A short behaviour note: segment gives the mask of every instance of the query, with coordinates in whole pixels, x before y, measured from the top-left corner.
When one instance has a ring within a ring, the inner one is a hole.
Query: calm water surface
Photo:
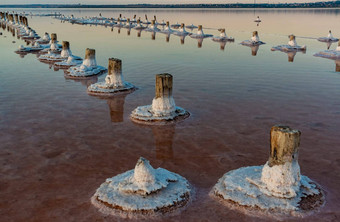
[[[205,38],[200,49],[196,40],[186,36],[185,43],[181,44],[180,38],[172,35],[168,43],[164,34],[157,33],[154,41],[149,32],[142,32],[140,38],[134,29],[129,36],[126,29],[121,30],[102,27],[73,25],[48,17],[29,17],[29,24],[41,35],[45,32],[58,33],[58,40],[68,40],[74,55],[83,56],[87,47],[96,49],[97,63],[106,67],[110,57],[120,58],[123,62],[123,73],[126,80],[140,88],[131,94],[110,99],[99,99],[86,94],[86,86],[92,83],[104,80],[105,75],[86,81],[65,80],[62,70],[55,71],[48,65],[39,62],[35,54],[28,54],[22,58],[13,52],[24,42],[5,30],[0,38],[0,209],[2,221],[109,221],[116,220],[101,214],[90,204],[90,198],[105,179],[133,168],[138,158],[142,156],[148,159],[154,167],[162,167],[186,177],[196,190],[196,198],[190,206],[178,216],[161,218],[168,221],[258,221],[259,219],[228,209],[208,197],[208,193],[222,175],[228,171],[245,166],[264,164],[269,156],[269,131],[271,126],[281,123],[302,131],[299,161],[302,173],[322,185],[326,193],[326,204],[317,215],[302,219],[306,221],[337,221],[340,216],[340,151],[339,147],[340,113],[340,73],[336,71],[336,61],[313,57],[313,54],[327,48],[325,43],[318,42],[315,38],[327,35],[330,28],[335,36],[340,37],[339,23],[340,9],[324,10],[192,10],[131,10],[127,9],[83,10],[68,9],[60,12],[67,15],[86,16],[102,15],[108,17],[116,17],[121,13],[128,18],[135,14],[143,18],[144,14],[173,23],[202,24],[206,33],[218,34],[216,28],[225,27],[229,36],[235,37],[235,42],[226,44],[223,51],[218,43]],[[129,118],[131,111],[138,106],[150,104],[154,95],[155,74],[169,72],[174,75],[174,97],[177,105],[191,112],[191,117],[173,126],[153,127],[143,126],[132,123]],[[296,34],[298,44],[307,46],[307,53],[297,53],[293,62],[288,62],[287,53],[269,51],[272,46],[288,43],[287,34]],[[251,48],[239,45],[242,40],[249,39],[253,30],[258,30],[261,39],[268,44],[260,46],[256,56],[251,56]],[[258,14],[263,21],[258,27],[253,21]],[[43,13],[49,10],[24,10]]]

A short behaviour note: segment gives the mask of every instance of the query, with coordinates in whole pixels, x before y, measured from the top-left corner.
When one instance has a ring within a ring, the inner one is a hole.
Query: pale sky
[[[244,3],[253,3],[255,0],[170,0],[114,0],[0,0],[0,5],[3,4],[80,4],[78,3],[85,4],[140,4],[144,3],[151,4],[180,4],[197,3],[195,4],[202,3],[237,3],[235,2]],[[280,2],[283,3],[290,2],[288,3],[299,2],[312,2],[327,1],[325,0],[256,0],[257,3],[276,3]]]

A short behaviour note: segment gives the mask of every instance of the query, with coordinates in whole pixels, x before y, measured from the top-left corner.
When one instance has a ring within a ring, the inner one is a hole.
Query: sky
[[[202,3],[238,3],[236,2],[243,3],[253,3],[255,0],[170,0],[115,0],[0,0],[0,5],[3,4],[80,4],[136,4],[140,4],[144,3],[151,4],[182,4],[197,3],[195,4]],[[257,3],[286,3],[286,2],[290,3],[297,2],[312,2],[327,1],[325,0],[256,0]]]

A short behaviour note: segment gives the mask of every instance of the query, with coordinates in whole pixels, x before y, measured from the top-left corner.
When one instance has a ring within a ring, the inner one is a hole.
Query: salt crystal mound
[[[254,42],[256,41],[247,40],[245,40],[240,43],[241,45],[250,46],[250,47],[253,46],[258,46],[263,44],[267,44],[264,42],[260,41]]]
[[[43,50],[43,49],[40,44],[36,42],[32,47],[25,47],[22,45],[19,46],[18,50],[14,51],[17,53],[35,52],[37,52]]]
[[[85,59],[81,65],[76,65],[78,66],[71,67],[66,71],[65,75],[70,78],[76,78],[89,77],[97,75],[104,73],[104,72],[108,70],[106,68],[102,66],[98,66],[95,59]]]
[[[318,41],[323,42],[336,42],[340,40],[337,38],[322,37],[321,37],[317,39]]]
[[[137,162],[134,170],[131,170],[108,179],[99,187],[91,199],[92,204],[104,213],[122,216],[125,214],[139,214],[152,216],[158,213],[170,213],[177,209],[185,206],[191,198],[191,187],[188,181],[180,175],[171,172],[162,168],[155,169],[150,165],[149,161],[141,157]]]
[[[332,59],[340,59],[340,46],[338,46],[336,50],[327,50],[314,54],[314,56],[319,57],[327,58]]]
[[[134,121],[148,124],[162,124],[162,122],[167,121],[172,121],[181,118],[186,118],[190,115],[187,111],[180,107],[176,106],[174,100],[172,96],[168,97],[164,97],[154,98],[152,102],[152,105],[140,106],[133,110],[131,114],[131,119]]]
[[[219,29],[217,30],[221,32],[219,36],[214,36],[212,37],[212,41],[219,42],[235,41],[234,40],[234,38],[232,37],[228,37],[225,32],[225,29]]]
[[[112,77],[108,75],[107,75],[104,82],[94,83],[96,84],[91,84],[88,88],[88,92],[89,94],[100,95],[108,95],[113,94],[119,92],[133,90],[137,88],[132,84],[123,80],[121,80],[118,84],[116,81],[112,81]]]
[[[229,200],[243,206],[255,208],[259,208],[263,210],[280,211],[290,213],[293,211],[301,211],[300,204],[303,198],[307,198],[309,196],[317,196],[322,195],[320,188],[311,180],[305,176],[301,176],[299,190],[287,190],[287,193],[278,192],[278,196],[282,195],[282,199],[276,196],[272,196],[272,192],[268,191],[265,183],[261,180],[262,172],[266,166],[264,166],[258,166],[244,167],[230,171],[223,176],[214,187],[212,191],[213,194],[221,197],[225,200]],[[285,193],[290,197],[285,199]],[[283,170],[279,170],[280,174]],[[270,177],[266,178],[270,180]]]
[[[79,57],[76,57],[72,55],[70,56],[66,59],[62,61],[54,63],[54,66],[57,68],[69,68],[73,66],[76,66],[82,64],[83,60]]]
[[[301,46],[295,45],[297,46],[285,45],[279,45],[274,47],[273,48],[272,46],[271,51],[280,51],[285,52],[300,51],[306,51],[306,46]]]

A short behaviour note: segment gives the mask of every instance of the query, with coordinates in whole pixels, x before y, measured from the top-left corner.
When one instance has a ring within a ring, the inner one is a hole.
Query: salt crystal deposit
[[[241,45],[250,46],[256,46],[260,45],[265,44],[264,42],[260,41],[260,39],[258,35],[258,32],[256,31],[254,31],[252,36],[251,40],[247,40],[243,41],[240,43]]]
[[[114,58],[110,58],[109,61],[108,69],[108,73],[106,77],[104,82],[101,82],[93,84],[88,87],[88,93],[92,95],[103,95],[107,96],[112,95],[118,92],[129,91],[135,90],[135,86],[125,81],[124,80],[122,73],[122,61],[119,59]]]
[[[186,179],[179,175],[162,168],[155,169],[150,165],[149,161],[141,157],[138,161],[134,169],[107,179],[97,190],[91,199],[92,204],[99,209],[102,213],[126,217],[132,217],[141,215],[148,216],[154,216],[172,212],[187,205],[191,198],[192,194],[191,187],[189,183]]]
[[[263,166],[258,166],[244,167],[230,171],[223,176],[214,187],[212,191],[212,195],[221,198],[222,200],[237,206],[250,207],[251,210],[258,209],[272,213],[276,213],[288,215],[297,215],[302,216],[318,209],[324,202],[324,196],[320,186],[307,177],[300,174],[300,168],[298,162],[298,155],[301,131],[291,129],[287,126],[280,126],[271,127],[271,145],[269,161]]]
[[[281,51],[285,52],[294,51],[306,51],[306,46],[299,46],[296,41],[296,37],[294,35],[290,35],[289,38],[290,39],[287,45],[279,45],[270,49],[273,51]]]
[[[175,105],[174,99],[172,95],[172,75],[166,73],[164,74],[160,74],[156,75],[156,94],[153,100],[151,105],[141,106],[137,107],[136,109],[132,111],[131,115],[131,119],[136,122],[140,123],[149,124],[163,124],[167,122],[179,119],[183,119],[189,116],[188,112],[182,108]]]
[[[329,33],[327,37],[321,37],[317,39],[318,41],[323,42],[336,42],[340,40],[338,38],[334,38],[332,34],[331,30],[329,30]]]
[[[208,34],[204,34],[203,30],[202,25],[198,25],[198,30],[196,34],[190,34],[191,39],[192,38],[196,38],[198,39],[203,38],[211,37],[214,35]]]
[[[87,48],[85,52],[85,58],[82,63],[81,65],[76,65],[78,66],[71,67],[66,71],[65,72],[65,77],[70,78],[85,78],[97,75],[104,73],[107,69],[105,67],[99,66],[97,65],[95,55],[95,51],[96,50]]]
[[[340,40],[339,40],[337,48],[334,50],[326,50],[315,54],[314,56],[327,58],[332,59],[336,59],[334,60],[340,59]]]
[[[219,42],[234,41],[234,38],[230,37],[227,36],[225,32],[225,29],[223,28],[217,30],[220,31],[220,35],[219,36],[215,36],[211,39],[214,41]]]

